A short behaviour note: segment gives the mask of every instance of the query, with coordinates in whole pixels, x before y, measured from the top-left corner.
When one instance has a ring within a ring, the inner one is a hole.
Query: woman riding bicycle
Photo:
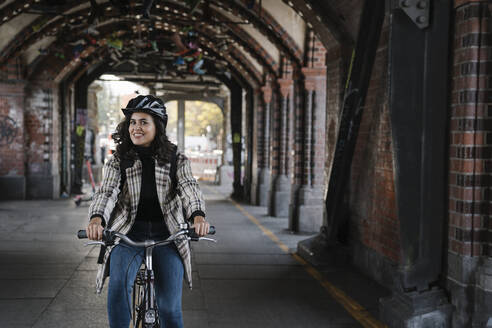
[[[152,239],[165,239],[172,233],[178,230],[181,223],[190,222],[199,236],[203,236],[209,232],[209,224],[205,219],[205,203],[198,184],[192,174],[189,160],[182,154],[176,151],[176,146],[169,141],[166,135],[167,115],[165,106],[161,99],[149,95],[133,98],[123,110],[125,118],[118,126],[113,138],[117,145],[115,155],[105,163],[102,184],[94,196],[89,212],[90,221],[87,230],[87,237],[92,240],[101,240],[103,227],[126,235],[136,241]],[[110,275],[108,291],[108,315],[111,328],[128,328],[130,321],[129,301],[134,280],[144,257],[144,249],[116,243],[116,246],[101,249],[96,285],[98,294],[102,290],[105,278]],[[189,245],[186,239],[169,245],[156,247],[153,252],[153,268],[155,272],[156,296],[161,324],[165,327],[183,327],[181,304],[183,273],[191,289],[191,257]]]

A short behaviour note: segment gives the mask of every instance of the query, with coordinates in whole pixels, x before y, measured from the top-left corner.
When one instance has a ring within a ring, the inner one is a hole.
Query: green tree
[[[219,107],[214,103],[198,101],[187,101],[185,106],[186,110],[185,119],[185,135],[190,136],[194,135],[195,136],[205,135],[210,137],[211,139],[216,140],[222,126],[223,115]],[[210,131],[207,135],[207,127],[210,126]]]
[[[185,101],[185,136],[197,136],[206,135],[216,142],[222,128],[223,116],[221,109],[214,103],[198,101]],[[177,101],[166,102],[166,105],[169,117],[168,122],[168,131],[172,131],[177,128]],[[210,126],[210,132],[207,134],[207,126]]]

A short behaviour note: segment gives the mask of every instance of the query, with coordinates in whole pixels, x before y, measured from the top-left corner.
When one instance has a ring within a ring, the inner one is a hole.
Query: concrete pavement
[[[310,237],[291,234],[285,230],[288,220],[265,216],[266,209],[262,207],[240,205],[250,218],[226,197],[228,190],[213,185],[202,185],[207,201],[207,217],[217,228],[216,238],[219,242],[215,244],[203,242],[194,243],[193,290],[184,287],[183,304],[185,327],[357,327],[361,327],[360,323],[352,316],[306,271],[306,267],[278,246],[283,245],[294,253],[298,241]],[[106,294],[95,295],[93,286],[95,278],[97,248],[84,246],[75,236],[75,231],[86,227],[87,204],[77,208],[70,199],[54,201],[13,201],[0,203],[0,284],[0,327],[33,327],[37,328],[58,327],[107,327],[106,308]],[[325,278],[348,294],[373,316],[377,316],[377,298],[389,293],[351,268],[332,268],[319,271]],[[271,231],[272,235],[261,231],[259,225],[266,231]],[[251,218],[257,219],[257,224],[253,223]]]

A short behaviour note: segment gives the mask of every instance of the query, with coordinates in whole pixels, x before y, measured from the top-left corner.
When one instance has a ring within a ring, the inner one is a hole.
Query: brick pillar
[[[228,91],[224,96],[223,113],[224,113],[222,130],[223,130],[222,154],[221,165],[219,168],[219,183],[223,186],[232,187],[233,180],[232,178],[233,174],[232,157],[232,147],[231,140],[232,142],[231,127],[231,106],[230,95]]]
[[[258,115],[259,120],[263,122],[257,125],[263,130],[261,130],[259,140],[260,138],[259,144],[258,151],[262,153],[258,157],[258,164],[259,170],[258,177],[258,181],[257,204],[260,206],[268,206],[268,201],[270,189],[270,167],[269,169],[270,161],[270,126],[272,91],[269,81],[267,79],[267,83],[261,88],[263,105],[262,114],[264,115]]]
[[[301,69],[304,79],[303,90],[304,94],[303,133],[301,143],[303,147],[301,164],[302,168],[302,185],[292,196],[291,206],[289,216],[289,225],[292,230],[306,232],[318,232],[323,223],[324,203],[324,180],[326,132],[326,69],[325,62],[326,50],[312,32],[308,35],[312,40],[308,43],[311,56],[307,61],[307,66]]]
[[[100,132],[99,129],[98,110],[97,101],[97,93],[103,88],[97,84],[91,84],[88,89],[88,130],[92,134],[86,137],[86,138],[90,137],[90,148],[85,150],[85,154],[90,156],[93,179],[97,185],[102,180],[102,168],[104,163],[102,160],[101,146],[99,142],[100,141],[98,137]],[[90,182],[89,171],[85,165],[83,172],[84,181]]]
[[[293,89],[292,70],[288,62],[284,60],[284,67],[283,78],[278,79],[280,102],[280,110],[278,114],[278,128],[277,132],[278,140],[278,171],[276,175],[272,177],[271,206],[269,211],[270,215],[277,217],[287,217],[289,212],[291,185],[288,175],[289,166],[288,155],[291,151],[291,144],[288,137],[288,119],[290,112],[291,97]]]
[[[6,66],[2,68],[2,75],[0,78],[0,191],[0,200],[15,199],[25,199],[26,178],[25,177],[25,157],[24,140],[25,136],[24,121],[24,110],[25,82],[20,78],[19,65],[18,60],[8,61]]]
[[[449,237],[447,284],[455,310],[453,314],[453,327],[486,327],[488,321],[492,322],[492,222],[490,218],[492,201],[491,192],[491,180],[492,164],[491,160],[492,138],[492,101],[490,65],[492,46],[489,40],[492,35],[492,7],[489,1],[456,0],[454,15],[454,55],[452,84],[449,162]]]
[[[183,100],[178,100],[178,120],[177,124],[178,128],[177,139],[178,149],[182,152],[184,152],[185,148],[185,101]]]
[[[30,199],[49,199],[58,198],[60,193],[59,150],[59,139],[60,133],[58,121],[59,121],[58,104],[58,85],[50,81],[36,81],[30,83],[26,89],[25,110],[25,121],[26,133],[25,144],[27,155],[27,166],[26,197]]]
[[[251,102],[251,112],[247,117],[252,121],[248,124],[249,128],[246,133],[248,134],[249,146],[251,150],[249,152],[251,157],[250,182],[251,183],[250,187],[249,196],[250,204],[254,205],[258,205],[258,180],[259,166],[262,159],[262,148],[263,138],[262,127],[263,123],[261,118],[263,117],[263,107],[261,104],[261,88],[256,88],[253,92]]]

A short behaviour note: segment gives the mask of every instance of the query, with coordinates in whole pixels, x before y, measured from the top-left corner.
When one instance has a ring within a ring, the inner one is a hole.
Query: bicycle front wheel
[[[133,328],[160,328],[159,319],[157,313],[157,307],[155,303],[148,310],[147,302],[148,290],[148,286],[149,282],[146,278],[146,271],[145,266],[142,266],[137,275],[134,284],[132,294],[133,294],[132,299],[133,301],[132,308]],[[151,321],[145,317],[150,314],[153,316],[155,321],[152,323],[145,323]]]
[[[145,269],[140,269],[136,277],[133,288],[132,295],[132,308],[133,328],[147,328],[143,326],[143,321],[145,298]]]

